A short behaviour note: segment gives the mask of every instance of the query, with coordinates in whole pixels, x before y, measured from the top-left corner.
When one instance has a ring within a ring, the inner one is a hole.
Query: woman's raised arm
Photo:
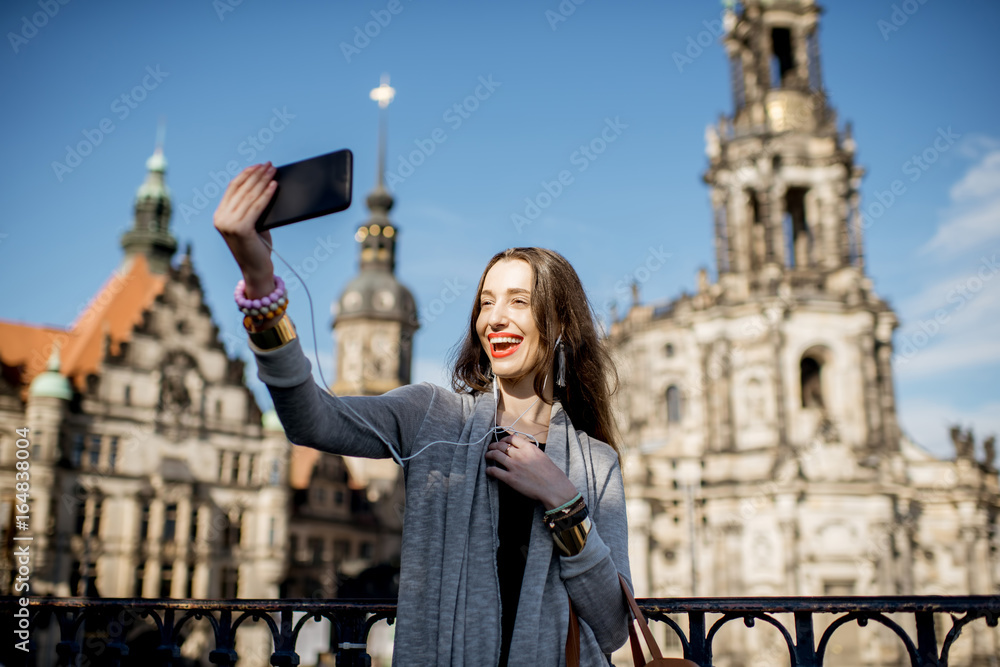
[[[372,458],[390,458],[392,454],[380,435],[391,443],[396,452],[406,458],[412,451],[414,443],[427,415],[434,411],[462,415],[459,397],[429,384],[407,385],[379,396],[353,397],[339,397],[325,391],[312,379],[310,362],[303,353],[298,338],[276,349],[264,351],[254,350],[258,366],[258,376],[267,386],[289,442],[336,454]],[[445,406],[449,401],[457,404]]]

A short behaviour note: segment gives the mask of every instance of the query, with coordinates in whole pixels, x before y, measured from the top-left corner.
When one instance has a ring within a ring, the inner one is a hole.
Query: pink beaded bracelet
[[[240,280],[237,285],[234,296],[237,304],[243,313],[257,319],[266,318],[268,313],[283,310],[287,302],[284,282],[281,277],[275,276],[276,289],[267,296],[257,299],[247,299],[245,292],[245,280]]]

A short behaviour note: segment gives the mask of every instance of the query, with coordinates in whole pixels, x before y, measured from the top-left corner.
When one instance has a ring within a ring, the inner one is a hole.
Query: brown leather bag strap
[[[634,598],[623,576],[619,573],[619,580],[625,596],[627,600],[633,616],[638,623],[642,632],[653,659],[662,659],[662,654],[643,615]],[[633,653],[635,652],[633,644]]]
[[[635,667],[643,667],[647,665],[655,665],[683,667],[699,667],[696,663],[684,659],[670,658],[663,658],[659,648],[636,601],[623,577],[619,573],[619,580],[624,594],[629,606],[632,617],[629,621],[629,630],[631,649]],[[580,667],[580,635],[579,620],[572,603],[569,598],[569,624],[566,642],[566,661],[567,667]],[[635,629],[635,620],[638,622],[650,651],[654,660],[647,664],[641,643]]]
[[[645,667],[645,661],[643,648],[634,627],[634,623],[630,618],[629,623],[629,632],[632,656],[635,667]]]
[[[579,621],[571,600],[569,598],[569,626],[568,630],[565,650],[567,667],[580,667],[580,638]]]

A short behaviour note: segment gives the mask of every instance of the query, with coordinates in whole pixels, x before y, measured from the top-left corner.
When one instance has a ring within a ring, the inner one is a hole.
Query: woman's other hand
[[[274,274],[269,250],[261,238],[271,245],[270,230],[259,234],[254,227],[257,220],[273,196],[276,186],[273,176],[277,169],[270,163],[251,165],[245,169],[230,182],[214,215],[214,225],[223,237],[243,273],[247,298],[257,298],[265,296],[275,289]]]
[[[504,482],[525,496],[540,501],[547,510],[556,508],[572,499],[579,492],[569,479],[544,452],[528,439],[520,435],[508,435],[496,442],[490,444],[484,457],[504,467],[487,466],[486,474]]]

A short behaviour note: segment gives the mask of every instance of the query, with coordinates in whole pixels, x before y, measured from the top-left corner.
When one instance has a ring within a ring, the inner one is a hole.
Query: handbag
[[[635,667],[700,667],[695,663],[687,659],[675,658],[663,658],[661,652],[635,599],[621,574],[619,574],[619,581],[630,609],[629,634],[634,663]],[[567,667],[580,667],[580,640],[579,621],[570,599],[569,628],[566,643],[566,661]],[[637,621],[650,652],[653,659],[646,663],[641,644],[635,629],[635,625],[633,621]]]

